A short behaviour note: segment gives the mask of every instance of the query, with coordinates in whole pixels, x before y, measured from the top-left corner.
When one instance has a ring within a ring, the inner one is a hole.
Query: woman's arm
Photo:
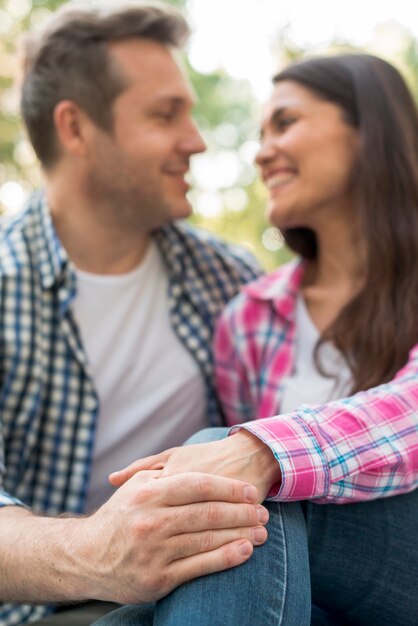
[[[302,406],[292,413],[248,422],[243,427],[269,446],[280,468],[281,486],[269,495],[278,500],[318,499],[320,503],[334,502],[339,503],[362,501],[408,492],[418,486],[418,345],[411,352],[408,362],[391,382],[337,401],[315,406]],[[260,379],[256,378],[256,365],[250,364],[249,355],[254,354],[253,332],[237,337],[236,320],[233,314],[223,316],[218,326],[215,346],[217,383],[220,399],[230,424],[239,424],[258,414],[263,382],[262,370],[257,371]]]

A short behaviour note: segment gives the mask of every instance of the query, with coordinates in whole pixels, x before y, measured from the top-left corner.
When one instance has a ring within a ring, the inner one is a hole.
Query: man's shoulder
[[[249,282],[262,274],[262,268],[254,255],[244,248],[238,245],[226,242],[208,231],[196,227],[182,220],[163,229],[164,236],[168,238],[177,254],[186,255],[203,271],[212,269],[239,277],[243,283]]]
[[[22,211],[12,216],[1,216],[0,221],[0,275],[9,277],[20,276],[27,280],[36,274],[44,284],[52,284],[56,270],[60,265],[60,250],[55,238],[51,220],[48,211],[43,191],[39,190],[31,195]],[[32,270],[36,270],[34,274]]]
[[[4,215],[0,217],[0,275],[14,273],[23,265],[29,261],[30,253],[28,248],[27,229],[30,224],[31,218],[31,208],[27,207],[22,211],[13,215]]]

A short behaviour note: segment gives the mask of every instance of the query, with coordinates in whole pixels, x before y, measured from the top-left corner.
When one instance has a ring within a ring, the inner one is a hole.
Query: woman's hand
[[[280,468],[270,448],[250,432],[242,429],[232,435],[222,440],[170,449],[159,454],[141,459],[121,470],[110,475],[109,480],[113,486],[119,487],[137,472],[145,470],[161,470],[160,476],[169,476],[190,471],[219,475],[252,483],[258,489],[258,501],[262,503],[273,485],[281,482]]]

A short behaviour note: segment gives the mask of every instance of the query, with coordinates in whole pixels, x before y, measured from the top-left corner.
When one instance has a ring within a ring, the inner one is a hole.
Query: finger
[[[172,561],[197,554],[212,551],[222,546],[237,540],[248,540],[255,546],[261,545],[267,540],[268,534],[264,526],[260,525],[249,528],[238,528],[210,531],[205,531],[187,534],[178,535],[171,538],[167,547]]]
[[[244,540],[238,540],[222,546],[212,551],[191,556],[173,562],[168,569],[176,584],[181,584],[195,578],[231,568],[240,565],[250,558],[253,552],[253,547],[251,542]]]
[[[136,477],[136,479],[140,484],[145,483],[153,479],[158,479],[161,475],[161,470],[142,470],[144,471],[140,471]]]
[[[180,535],[186,533],[190,533],[211,530],[252,527],[267,523],[269,517],[268,512],[262,505],[242,503],[212,502],[206,502],[204,503],[197,503],[186,506],[174,507],[166,513],[165,520],[165,532],[166,536]]]
[[[257,502],[258,490],[251,484],[238,480],[214,475],[195,472],[186,472],[188,473],[178,474],[173,476],[161,477],[158,482],[161,492],[162,503],[169,506],[174,506],[183,505],[200,502],[219,501],[228,502]]]
[[[123,484],[136,473],[143,470],[156,469],[162,469],[174,450],[174,449],[167,450],[159,454],[143,458],[136,461],[122,469],[111,473],[108,478],[109,482],[115,487],[119,487]]]

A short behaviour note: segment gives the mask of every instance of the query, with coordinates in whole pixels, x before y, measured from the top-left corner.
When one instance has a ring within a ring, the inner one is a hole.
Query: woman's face
[[[344,121],[341,108],[330,102],[321,99],[312,91],[293,81],[283,81],[276,84],[272,95],[264,110],[261,128],[261,146],[256,158],[263,180],[269,190],[268,217],[277,228],[307,227],[315,230],[333,218],[352,220],[352,174],[358,148],[358,131]]]

